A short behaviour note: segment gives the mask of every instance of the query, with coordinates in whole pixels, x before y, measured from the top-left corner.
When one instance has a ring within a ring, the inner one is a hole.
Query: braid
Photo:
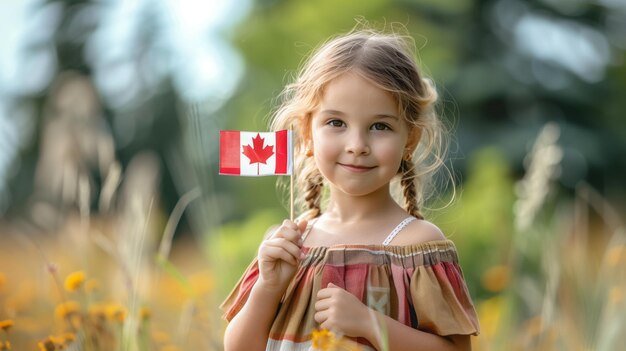
[[[403,159],[400,166],[401,180],[401,185],[403,189],[403,193],[405,200],[405,208],[410,214],[419,219],[424,219],[424,218],[419,209],[417,198],[416,187],[414,180],[415,176],[413,161],[409,160]]]
[[[318,217],[321,213],[321,191],[323,184],[323,179],[318,170],[307,178],[305,197],[306,204],[309,210],[309,218],[314,218]]]

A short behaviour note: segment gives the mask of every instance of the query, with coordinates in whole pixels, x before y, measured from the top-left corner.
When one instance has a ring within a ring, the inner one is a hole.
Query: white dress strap
[[[416,217],[411,216],[406,218],[396,226],[383,242],[383,245],[386,246],[390,244],[391,242],[400,231],[410,223],[416,219]]]

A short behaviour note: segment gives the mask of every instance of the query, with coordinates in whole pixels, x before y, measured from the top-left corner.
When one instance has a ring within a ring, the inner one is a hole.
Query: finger
[[[293,230],[286,230],[283,234],[283,236],[284,238],[289,240],[295,244],[299,245],[300,247],[302,239],[301,241],[301,239],[302,237],[299,231]]]
[[[300,234],[303,234],[307,227],[308,223],[309,222],[305,219],[302,219],[296,223],[297,225],[298,231],[299,229]]]
[[[258,258],[262,261],[269,261],[282,260],[293,265],[297,265],[298,263],[297,259],[285,249],[279,246],[265,246],[260,254],[260,258]]]
[[[327,288],[323,288],[318,291],[316,295],[317,299],[320,300],[330,298],[332,294],[332,290]]]
[[[296,231],[298,230],[298,226],[290,220],[286,219],[281,225],[276,225],[271,228],[271,233],[269,237],[273,237],[277,235],[282,231],[287,230],[292,230]]]
[[[331,305],[331,301],[328,299],[323,299],[321,300],[317,300],[317,301],[314,306],[315,310],[318,312],[324,311],[329,309]]]
[[[273,235],[272,238],[285,238],[295,243],[300,243],[301,235],[300,231],[299,230],[295,225],[294,223],[295,229],[290,226],[286,226],[282,225]]]
[[[298,229],[298,227],[296,223],[288,219],[285,219],[282,224],[283,227],[288,228],[292,230],[297,231]]]
[[[327,286],[327,288],[340,288],[340,287],[336,285],[331,282],[329,282]]]
[[[279,248],[289,254],[294,259],[296,264],[298,263],[301,256],[301,252],[299,247],[285,239],[279,238],[281,239],[275,239],[276,241],[269,242],[268,245],[270,247],[274,247]]]
[[[325,323],[328,318],[328,313],[325,311],[320,311],[322,312],[317,312],[314,314],[314,318],[317,323],[321,324]]]
[[[280,247],[286,250],[298,260],[301,256],[301,250],[299,246],[288,240],[284,238],[277,238],[269,240],[266,244],[268,244],[267,245],[276,247]]]

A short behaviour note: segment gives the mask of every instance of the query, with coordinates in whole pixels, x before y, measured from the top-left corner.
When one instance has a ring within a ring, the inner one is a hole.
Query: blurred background
[[[285,194],[275,188],[276,178],[219,177],[217,171],[219,129],[267,130],[267,118],[283,85],[289,82],[308,53],[322,41],[364,22],[377,29],[405,29],[413,36],[423,72],[434,79],[441,96],[440,115],[454,129],[448,164],[454,172],[456,195],[444,187],[431,200],[427,216],[457,244],[464,273],[481,320],[482,334],[473,341],[476,350],[617,350],[626,340],[626,234],[624,227],[626,184],[626,2],[619,0],[379,0],[357,1],[253,0],[167,1],[0,0],[0,349],[152,350],[221,349],[222,321],[217,307],[247,266],[267,228],[288,216]]]

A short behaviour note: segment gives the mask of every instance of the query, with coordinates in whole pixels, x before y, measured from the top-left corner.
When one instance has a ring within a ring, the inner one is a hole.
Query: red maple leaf
[[[260,134],[256,134],[258,135],[252,139],[253,146],[247,145],[243,146],[243,154],[250,159],[250,164],[256,163],[260,164],[261,163],[266,164],[266,160],[274,154],[272,145],[264,146],[264,139],[260,137]]]

